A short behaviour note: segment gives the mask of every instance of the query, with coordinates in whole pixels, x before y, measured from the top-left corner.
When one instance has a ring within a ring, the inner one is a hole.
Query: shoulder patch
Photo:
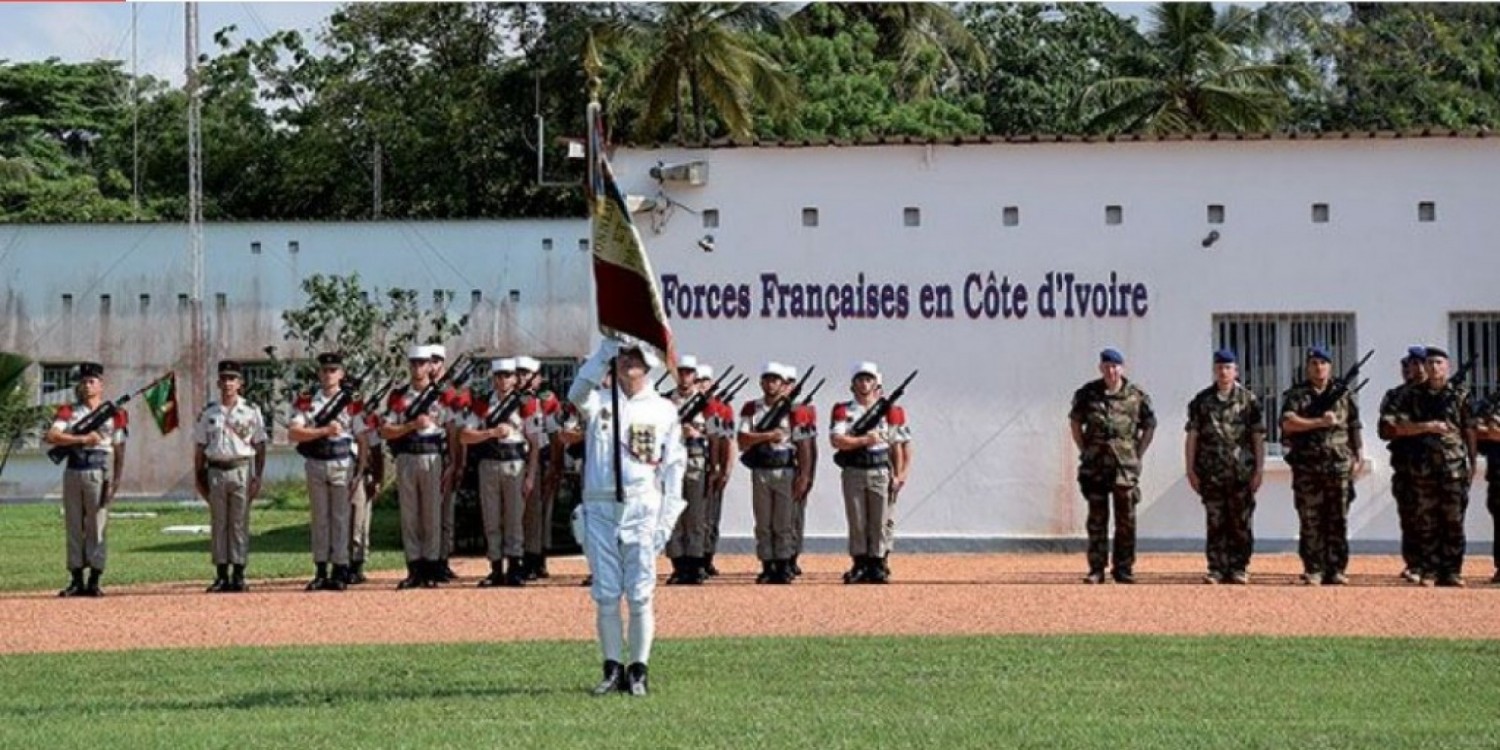
[[[123,429],[128,428],[129,418],[127,410],[121,408],[116,410],[113,416],[113,426],[117,429]]]
[[[63,404],[58,407],[55,416],[55,420],[67,421],[72,419],[74,411],[72,404]]]
[[[308,412],[311,410],[312,398],[311,394],[303,393],[299,393],[294,401],[294,410],[301,412]]]
[[[815,423],[816,417],[815,409],[810,405],[806,406],[797,406],[792,408],[791,415],[791,424],[795,427],[809,426]]]
[[[528,419],[534,416],[539,412],[541,404],[539,400],[535,397],[523,397],[519,411],[520,416],[524,419]]]
[[[755,401],[747,401],[743,406],[740,413],[742,417],[752,417],[755,415],[756,407]]]
[[[903,406],[895,405],[890,407],[886,416],[887,423],[893,426],[900,426],[906,424],[906,417]]]
[[[831,411],[831,420],[836,423],[849,420],[849,407],[847,402],[838,402]]]

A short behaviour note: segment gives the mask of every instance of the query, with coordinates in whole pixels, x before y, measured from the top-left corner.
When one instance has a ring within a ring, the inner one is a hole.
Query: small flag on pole
[[[175,372],[169,372],[146,390],[144,399],[162,435],[167,435],[179,426],[178,406],[176,389]]]

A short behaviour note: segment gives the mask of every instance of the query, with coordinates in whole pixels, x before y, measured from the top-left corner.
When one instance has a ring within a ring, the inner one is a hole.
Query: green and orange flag
[[[168,373],[146,389],[143,397],[162,435],[167,435],[179,426],[178,405],[175,371]]]

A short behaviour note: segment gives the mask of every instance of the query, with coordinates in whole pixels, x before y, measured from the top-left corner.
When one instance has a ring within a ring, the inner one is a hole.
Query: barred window
[[[1463,312],[1449,314],[1449,348],[1454,372],[1463,363],[1473,359],[1474,365],[1466,383],[1472,392],[1485,396],[1495,393],[1500,387],[1500,312]]]
[[[565,400],[577,372],[579,364],[578,360],[571,358],[549,358],[540,360],[541,364],[541,371],[546,387],[555,392],[560,400]]]
[[[78,363],[49,363],[41,365],[40,396],[40,404],[58,404],[71,403],[74,399],[74,389],[79,381],[78,372]]]
[[[1333,368],[1336,375],[1359,359],[1355,336],[1355,316],[1351,313],[1224,313],[1212,317],[1215,347],[1233,349],[1237,354],[1241,382],[1260,398],[1266,422],[1268,455],[1281,455],[1282,447],[1280,442],[1281,394],[1293,385],[1304,380],[1306,348],[1315,345],[1326,345],[1334,357]]]

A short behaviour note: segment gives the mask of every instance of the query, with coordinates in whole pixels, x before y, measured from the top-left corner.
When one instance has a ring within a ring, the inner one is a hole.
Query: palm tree
[[[677,138],[685,141],[689,112],[697,140],[704,141],[709,137],[710,108],[731,136],[746,137],[752,133],[752,102],[759,102],[773,112],[788,108],[795,98],[793,82],[776,62],[756,48],[747,33],[753,30],[779,30],[782,20],[772,7],[761,3],[654,3],[635,17],[611,24],[601,31],[600,40],[605,46],[618,46],[621,41],[641,45],[641,54],[626,84],[627,91],[644,98],[643,130],[654,129],[670,110]]]
[[[898,66],[898,82],[904,99],[926,98],[959,85],[965,73],[982,73],[989,67],[985,50],[948,3],[915,2],[868,3],[838,3],[847,18],[867,20],[881,37],[878,52],[883,59],[896,59]]]
[[[1093,84],[1080,96],[1079,105],[1085,112],[1093,111],[1086,127],[1097,132],[1145,131],[1152,134],[1215,131],[1264,131],[1272,129],[1289,109],[1290,85],[1313,86],[1315,78],[1302,66],[1256,60],[1262,32],[1259,14],[1234,5],[1217,15],[1211,3],[1159,3],[1149,10],[1152,21],[1138,75],[1110,79]]]

